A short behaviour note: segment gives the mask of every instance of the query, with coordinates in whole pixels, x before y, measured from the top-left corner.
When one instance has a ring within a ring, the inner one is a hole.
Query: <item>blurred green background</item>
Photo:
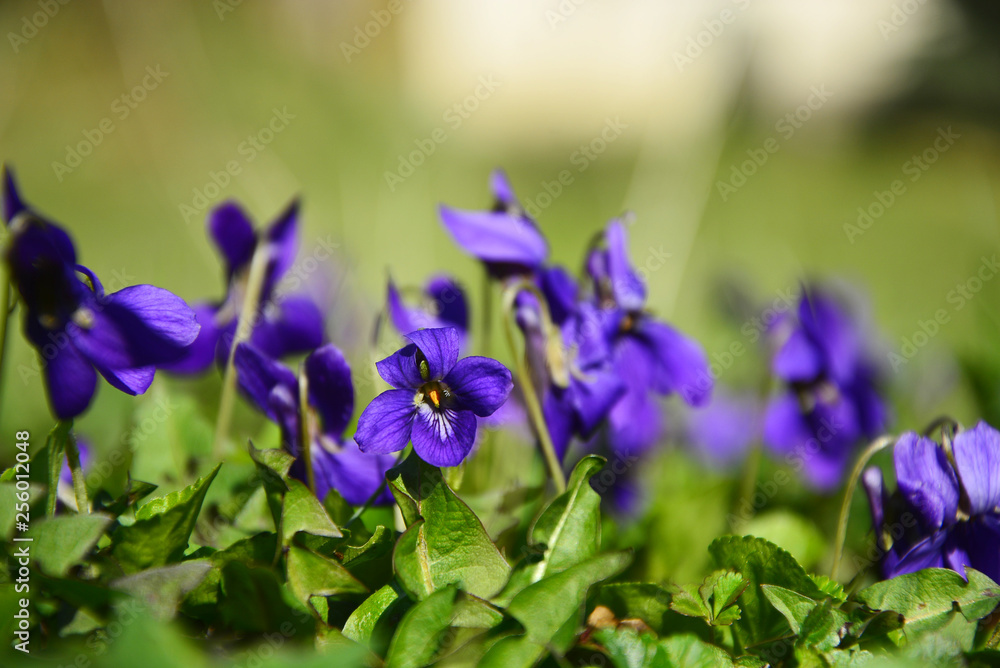
[[[592,235],[625,209],[637,214],[630,231],[634,260],[648,269],[650,308],[701,341],[713,359],[739,341],[749,350],[721,372],[721,384],[756,383],[763,363],[757,347],[725,309],[742,290],[758,312],[807,279],[844,281],[862,295],[887,371],[898,428],[919,428],[944,411],[967,423],[982,414],[959,372],[961,355],[986,364],[997,352],[1000,280],[985,280],[976,295],[958,300],[953,294],[997,254],[1000,180],[1000,10],[987,1],[847,0],[811,4],[793,0],[523,0],[419,0],[258,3],[227,0],[153,3],[38,0],[0,4],[4,41],[0,48],[0,158],[15,167],[27,201],[72,230],[81,258],[112,288],[152,282],[195,302],[223,295],[222,269],[204,231],[205,206],[236,198],[263,225],[296,195],[303,200],[303,256],[331,240],[337,247],[337,266],[311,280],[329,304],[332,340],[349,351],[357,374],[371,362],[366,348],[389,270],[399,283],[417,285],[439,270],[454,273],[478,300],[481,278],[478,264],[458,251],[437,221],[437,203],[485,208],[489,170],[501,165],[551,241],[553,259],[576,269]],[[705,555],[697,544],[720,532],[725,505],[713,491],[717,481],[688,461],[666,454],[674,483],[659,490],[661,503],[688,508],[649,534],[661,552],[643,566],[651,579],[696,573]],[[17,313],[0,388],[0,435],[29,428],[37,444],[52,425],[33,352],[21,337]],[[102,387],[93,407],[77,425],[104,453],[120,444],[138,401]],[[213,420],[217,378],[191,382],[159,375],[147,402],[171,386],[195,392],[207,421]],[[894,371],[886,361],[943,308],[949,319],[908,362]],[[233,435],[252,433],[262,422],[244,408]],[[0,436],[0,463],[12,459],[12,437]],[[361,406],[376,390],[370,382],[358,389]],[[863,230],[858,207],[873,216]],[[222,177],[232,162],[240,174]]]

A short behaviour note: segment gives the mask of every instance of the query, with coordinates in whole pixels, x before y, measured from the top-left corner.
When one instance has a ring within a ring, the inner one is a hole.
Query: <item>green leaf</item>
[[[577,464],[569,479],[566,491],[553,499],[534,522],[529,531],[529,543],[545,547],[543,558],[532,566],[531,582],[536,582],[551,574],[560,572],[597,554],[600,547],[601,532],[600,497],[590,485],[590,479],[603,468],[606,459],[593,455],[587,455]]]
[[[836,647],[840,642],[844,628],[849,620],[848,615],[839,609],[833,608],[829,600],[811,609],[803,621],[799,633],[798,645],[822,652],[826,652]]]
[[[368,591],[366,587],[352,576],[341,564],[299,546],[291,545],[287,554],[287,580],[292,593],[305,605],[315,611],[309,600],[314,596],[333,596],[349,594],[364,594]]]
[[[582,609],[590,587],[621,572],[631,563],[632,555],[630,551],[598,555],[525,588],[513,599],[507,609],[507,613],[524,625],[526,638],[533,642],[565,651],[571,644],[582,617]]]
[[[223,566],[221,573],[220,599],[217,608],[217,615],[222,625],[234,630],[259,633],[275,631],[283,628],[308,629],[311,634],[314,620],[281,584],[275,572],[271,568],[250,567],[239,561],[234,560]]]
[[[214,552],[209,557],[212,567],[210,571],[198,586],[185,598],[184,605],[185,614],[208,622],[214,617],[220,594],[221,573],[224,566],[233,561],[238,561],[248,566],[270,566],[274,559],[276,548],[276,535],[267,531],[238,541],[225,549]]]
[[[283,545],[288,545],[296,533],[303,532],[317,536],[335,538],[342,537],[342,533],[330,518],[320,502],[302,482],[292,479],[287,479],[288,490],[285,494],[282,513],[281,530]]]
[[[369,539],[362,546],[355,546],[347,545],[341,549],[342,563],[347,567],[357,566],[383,556],[392,549],[394,536],[392,532],[380,524]]]
[[[719,570],[708,576],[700,586],[687,585],[676,588],[671,605],[671,609],[685,616],[702,618],[711,626],[727,626],[740,619],[740,609],[735,603],[748,586],[749,581],[740,574],[731,571]]]
[[[662,586],[652,583],[604,583],[598,589],[594,601],[595,606],[602,605],[611,610],[618,619],[639,618],[658,634],[663,634],[669,624],[668,618],[675,613],[670,610],[671,596],[670,592]]]
[[[409,607],[410,601],[400,590],[391,585],[386,585],[367,598],[350,616],[343,626],[344,636],[369,648],[380,654],[385,648],[403,614]]]
[[[843,602],[847,600],[847,595],[842,585],[826,576],[817,574],[809,574],[809,577],[822,593],[839,602]]]
[[[279,448],[256,449],[251,441],[248,445],[249,453],[265,486],[283,492],[287,491],[288,487],[285,480],[291,467],[295,460],[294,456]]]
[[[115,517],[121,514],[157,489],[156,485],[139,480],[135,480],[130,477],[128,481],[128,486],[124,493],[103,508],[102,511]]]
[[[669,660],[665,649],[659,646],[656,638],[648,634],[640,634],[632,629],[622,627],[617,629],[607,628],[596,631],[593,636],[604,648],[616,668],[674,668],[674,664]]]
[[[386,660],[386,668],[420,668],[431,663],[448,637],[458,591],[456,587],[446,587],[432,593],[411,608],[404,616],[390,645]]]
[[[112,553],[126,574],[180,560],[188,545],[188,540],[197,520],[205,496],[221,465],[215,467],[209,475],[199,479],[190,486],[166,496],[154,499],[141,506],[136,513],[135,524],[117,529],[112,536]]]
[[[802,625],[809,614],[818,604],[815,600],[779,586],[764,584],[761,588],[766,598],[787,620],[791,628],[796,634],[800,633]]]
[[[173,618],[182,599],[191,591],[196,588],[212,568],[211,563],[203,558],[163,567],[146,570],[114,581],[112,585],[115,589],[126,592],[143,601],[154,618],[163,621]]]
[[[749,536],[743,537],[727,536],[715,540],[709,547],[709,551],[718,567],[736,571],[748,580],[749,585],[738,601],[744,613],[738,624],[744,644],[752,644],[783,635],[788,626],[784,617],[767,600],[761,588],[764,584],[776,585],[814,599],[822,598],[822,593],[800,565],[784,550],[765,540]]]
[[[740,528],[741,533],[765,539],[786,550],[806,569],[813,569],[826,553],[826,540],[814,522],[788,509],[778,509],[756,515]]]
[[[414,454],[387,473],[391,489],[408,523],[408,529],[398,540],[393,557],[393,564],[402,585],[417,599],[423,599],[436,590],[453,585],[481,598],[490,598],[503,587],[510,575],[510,567],[491,540],[481,522],[444,482],[438,469],[423,462]]]
[[[730,668],[734,666],[732,658],[725,650],[705,642],[693,634],[680,634],[661,639],[659,643],[670,663],[663,665],[687,668]]]
[[[671,609],[680,614],[691,617],[704,618],[707,622],[712,618],[712,612],[708,605],[703,599],[699,590],[699,585],[682,585],[675,588],[670,605]]]
[[[110,517],[98,514],[66,515],[36,520],[27,535],[33,538],[32,555],[44,572],[55,577],[64,577],[71,567],[83,559],[95,545],[112,521]]]
[[[957,573],[949,569],[929,568],[913,573],[905,574],[873,585],[859,592],[855,597],[874,611],[891,610],[903,615],[905,625],[903,630],[908,636],[937,629],[945,625],[953,614],[956,605],[966,620],[973,621],[986,616],[995,609],[1000,601],[1000,586],[983,574],[970,568],[966,568],[967,582]]]

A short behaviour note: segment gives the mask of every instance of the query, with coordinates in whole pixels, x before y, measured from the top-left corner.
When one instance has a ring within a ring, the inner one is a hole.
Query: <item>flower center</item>
[[[449,388],[443,383],[439,381],[432,381],[423,384],[418,390],[414,397],[414,403],[418,405],[424,404],[437,411],[447,407],[451,400],[452,396]]]

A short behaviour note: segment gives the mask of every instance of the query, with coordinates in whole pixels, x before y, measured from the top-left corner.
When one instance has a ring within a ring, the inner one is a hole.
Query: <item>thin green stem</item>
[[[65,445],[66,455],[71,474],[77,507],[79,514],[90,514],[90,505],[82,469],[80,462],[80,458],[75,436],[71,430],[67,434]]]
[[[751,499],[756,485],[762,459],[762,451],[758,445],[753,445],[745,460],[738,494],[734,502],[732,513],[744,523],[752,519],[754,508],[752,503],[749,504],[750,510],[750,517],[740,517],[742,501]],[[734,531],[740,531],[738,527],[730,527]]]
[[[481,335],[482,339],[481,344],[482,355],[490,356],[492,347],[492,301],[493,289],[492,280],[488,270],[484,268],[482,284],[482,296]]]
[[[314,470],[312,464],[312,457],[311,452],[312,438],[308,400],[308,382],[303,364],[299,371],[299,420],[300,424],[299,433],[301,453],[306,470],[307,483],[310,490],[315,497],[317,489]]]
[[[865,467],[873,456],[895,442],[896,438],[891,435],[885,435],[872,442],[861,454],[851,472],[841,506],[837,528],[837,532],[834,545],[835,549],[831,569],[831,578],[836,580],[840,567],[845,543],[851,503],[855,489]]]
[[[506,338],[514,360],[528,412],[536,431],[543,456],[558,493],[565,492],[566,484],[564,473],[547,428],[539,399],[535,391],[528,365],[526,351],[519,354],[516,342],[514,318],[514,303],[518,294],[523,291],[531,292],[536,295],[541,313],[543,332],[548,343],[554,331],[544,297],[533,284],[523,280],[508,287],[504,293],[503,310]]]
[[[213,444],[213,453],[216,459],[221,459],[224,454],[225,443],[228,436],[236,394],[236,373],[234,367],[234,356],[238,344],[248,339],[256,322],[261,293],[271,252],[269,244],[259,243],[252,258],[243,301],[234,338],[230,347],[225,371]]]

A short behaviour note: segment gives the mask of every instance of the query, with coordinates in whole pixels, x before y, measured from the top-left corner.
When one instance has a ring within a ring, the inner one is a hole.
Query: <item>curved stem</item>
[[[837,532],[834,545],[835,549],[831,569],[831,578],[835,580],[841,563],[849,518],[851,501],[859,479],[865,467],[873,456],[895,442],[896,438],[891,435],[885,435],[875,440],[862,452],[850,474],[841,507],[838,521]]]
[[[78,513],[83,514],[90,514],[90,506],[81,465],[75,436],[70,428],[67,434],[65,445],[67,460],[71,473]]]
[[[229,430],[236,394],[236,376],[234,366],[234,358],[237,345],[249,338],[258,317],[258,308],[264,280],[270,257],[270,246],[266,243],[259,243],[252,257],[246,288],[234,338],[228,354],[221,395],[213,444],[213,453],[216,459],[220,459],[224,452],[224,446]]]
[[[513,309],[514,302],[518,294],[522,291],[532,292],[537,297],[542,317],[543,331],[547,341],[552,331],[551,319],[544,297],[536,287],[525,279],[509,286],[504,293],[503,308],[506,338],[514,360],[528,412],[536,431],[543,456],[558,493],[564,492],[566,488],[565,477],[545,422],[540,402],[536,393],[528,367],[527,354],[519,354],[515,339]]]
[[[312,439],[311,427],[309,419],[308,394],[308,381],[303,363],[300,367],[298,376],[299,392],[299,434],[301,454],[306,470],[307,485],[312,494],[316,495],[316,487],[315,472],[313,468],[311,451]]]

